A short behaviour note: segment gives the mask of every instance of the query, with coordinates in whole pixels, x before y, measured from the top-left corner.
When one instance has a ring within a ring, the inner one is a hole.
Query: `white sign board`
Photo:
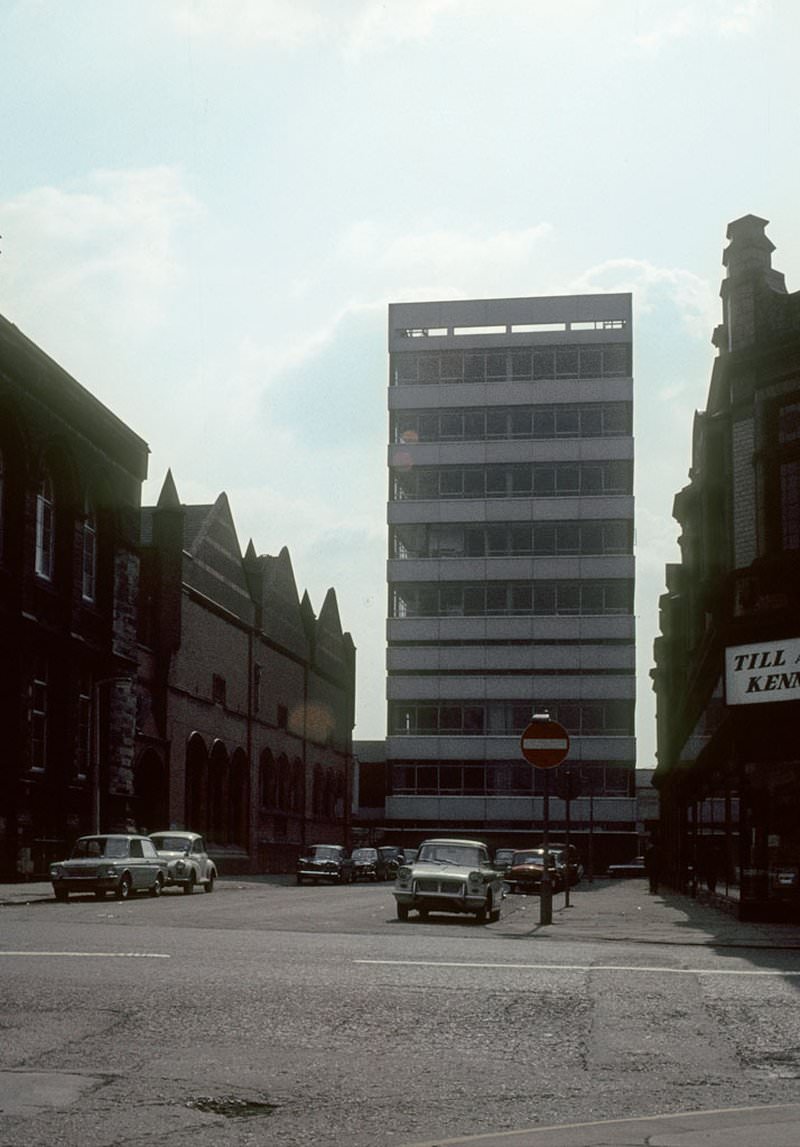
[[[732,647],[725,650],[726,672],[726,701],[728,705],[738,705],[795,700],[800,700],[800,637]]]

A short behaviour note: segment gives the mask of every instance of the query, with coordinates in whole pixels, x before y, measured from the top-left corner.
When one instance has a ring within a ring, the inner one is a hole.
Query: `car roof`
[[[453,838],[432,838],[424,840],[421,846],[432,844],[447,844],[466,845],[483,848],[487,848],[485,842],[471,839]]]
[[[200,834],[188,830],[172,829],[156,830],[148,835],[152,836],[168,836],[181,837],[195,839],[200,837]]]

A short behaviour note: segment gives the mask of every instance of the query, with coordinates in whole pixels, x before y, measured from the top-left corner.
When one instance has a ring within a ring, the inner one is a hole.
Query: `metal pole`
[[[570,830],[571,825],[570,816],[572,789],[572,774],[568,766],[566,772],[566,829],[565,836],[567,865],[566,870],[565,907],[570,907]]]
[[[540,925],[550,925],[552,921],[552,884],[550,875],[549,858],[549,798],[550,782],[549,769],[545,769],[544,775],[543,841],[543,872],[540,893]]]

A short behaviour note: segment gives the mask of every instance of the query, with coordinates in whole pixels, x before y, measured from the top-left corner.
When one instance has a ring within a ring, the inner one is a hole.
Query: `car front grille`
[[[457,882],[450,880],[446,880],[435,878],[422,878],[417,880],[416,885],[416,892],[421,893],[455,896],[460,897],[464,895],[464,886],[463,882]]]

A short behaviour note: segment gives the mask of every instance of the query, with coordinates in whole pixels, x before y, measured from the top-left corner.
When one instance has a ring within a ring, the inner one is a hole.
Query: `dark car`
[[[539,848],[515,851],[510,867],[503,877],[511,893],[540,893],[542,878],[544,870],[544,850]],[[566,884],[566,868],[561,853],[554,849],[548,849],[548,867],[552,892],[560,892]]]
[[[406,863],[404,850],[398,846],[382,846],[377,849],[387,869],[388,879],[394,879],[400,866]]]
[[[389,879],[389,867],[377,848],[371,847],[360,847],[353,850],[352,855],[355,879],[364,879],[374,881],[384,881]]]
[[[126,900],[133,892],[146,891],[153,896],[159,896],[167,880],[167,862],[160,858],[152,841],[146,836],[135,834],[98,834],[79,837],[68,859],[55,862],[50,866],[50,876],[56,900],[66,901],[70,893],[93,893],[97,899],[103,899],[108,892],[113,892],[117,899]]]
[[[566,866],[569,878],[570,885],[577,885],[584,876],[584,866],[577,848],[573,845],[568,845],[559,842],[555,842],[549,846],[554,851],[559,852]]]
[[[342,884],[352,882],[355,878],[354,864],[343,845],[316,844],[308,847],[298,860],[297,869],[297,883],[301,884],[307,879],[316,883],[320,880],[332,881]]]
[[[609,865],[607,872],[609,876],[619,878],[621,877],[626,878],[644,877],[646,874],[644,856],[637,856],[628,861]]]
[[[515,851],[513,848],[501,848],[496,850],[494,855],[493,866],[503,873],[507,872],[511,865]]]

